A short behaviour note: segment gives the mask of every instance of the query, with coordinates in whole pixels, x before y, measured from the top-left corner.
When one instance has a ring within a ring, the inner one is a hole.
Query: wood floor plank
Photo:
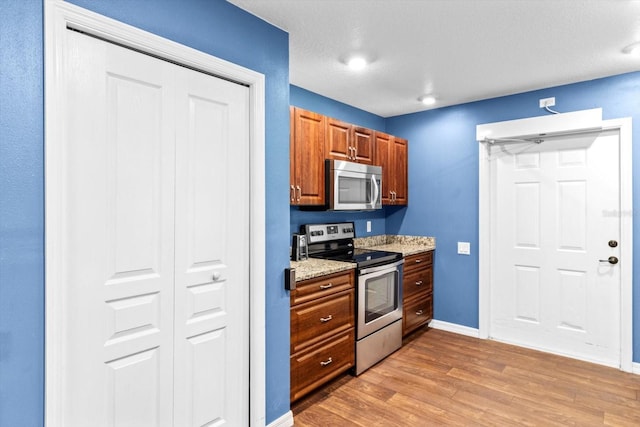
[[[640,376],[605,367],[489,340],[484,340],[437,330],[423,329],[406,339],[402,348],[356,378],[346,374],[292,405],[295,427],[341,426],[488,426],[640,426]]]

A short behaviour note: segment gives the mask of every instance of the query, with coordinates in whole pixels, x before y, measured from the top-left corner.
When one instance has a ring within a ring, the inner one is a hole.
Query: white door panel
[[[173,320],[160,313],[173,312],[173,170],[164,168],[162,164],[173,164],[173,140],[164,136],[174,120],[162,101],[173,94],[166,84],[165,64],[150,57],[129,54],[120,48],[70,31],[68,35],[72,54],[69,60],[70,79],[78,84],[69,85],[68,107],[73,113],[68,116],[64,194],[66,243],[64,248],[67,274],[64,360],[68,368],[63,387],[65,398],[64,424],[71,426],[86,425],[89,414],[92,425],[170,425],[171,413]]]
[[[518,144],[492,147],[492,156],[496,162],[496,252],[491,293],[491,334],[495,338],[611,365],[620,364],[620,281],[619,266],[599,261],[610,256],[619,256],[619,248],[608,247],[608,240],[619,240],[620,230],[619,215],[606,215],[619,211],[619,135],[617,131],[548,139],[540,145]]]
[[[66,426],[127,426],[248,425],[248,291],[249,191],[248,88],[219,79],[74,32],[68,32],[70,53],[67,58],[67,136],[63,148],[63,180],[64,280],[63,361],[64,365],[62,422]]]
[[[248,88],[222,80],[212,80],[209,76],[187,69],[179,69],[178,89],[177,140],[182,142],[176,146],[177,170],[176,215],[176,313],[175,346],[176,398],[175,425],[186,426],[217,425],[248,425],[248,391],[248,377],[242,367],[248,365],[248,312],[247,307],[249,283],[248,264],[249,149],[248,118]]]

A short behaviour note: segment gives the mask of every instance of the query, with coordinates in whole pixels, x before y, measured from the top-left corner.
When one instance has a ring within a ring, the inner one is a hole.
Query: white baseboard
[[[291,411],[289,411],[277,419],[271,422],[267,427],[292,427],[294,424],[294,420],[293,415]]]
[[[479,338],[479,331],[478,329],[465,326],[442,321],[434,319],[428,324],[431,328],[437,329],[455,333],[472,337]]]
[[[638,375],[640,375],[640,363],[634,362],[632,364],[632,373]]]

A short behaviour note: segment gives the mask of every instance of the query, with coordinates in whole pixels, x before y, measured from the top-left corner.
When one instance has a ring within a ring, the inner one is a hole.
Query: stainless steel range
[[[358,375],[402,346],[402,266],[404,262],[402,253],[354,248],[355,228],[353,222],[327,224],[309,224],[301,226],[301,232],[307,236],[309,257],[321,258],[355,263],[357,268],[356,301],[356,359],[355,374]]]

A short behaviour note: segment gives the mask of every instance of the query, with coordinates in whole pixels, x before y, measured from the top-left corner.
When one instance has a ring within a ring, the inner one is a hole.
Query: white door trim
[[[50,427],[59,425],[59,400],[65,398],[58,390],[61,379],[60,348],[60,325],[63,309],[59,295],[63,290],[60,253],[58,243],[66,232],[61,225],[62,209],[58,195],[62,189],[60,177],[64,167],[62,163],[61,142],[65,136],[64,119],[65,115],[63,99],[64,77],[61,64],[64,59],[64,39],[68,27],[153,55],[247,85],[250,92],[250,187],[250,309],[250,420],[252,426],[264,426],[266,402],[265,377],[265,202],[265,125],[264,121],[265,101],[265,80],[264,75],[100,15],[60,0],[45,0],[45,247],[45,424]]]
[[[599,121],[593,110],[586,110],[582,116],[579,112],[479,125],[477,129],[478,141],[483,140],[492,127],[498,130],[499,138],[531,137],[532,134],[549,130],[566,134],[583,132],[595,129],[617,129],[620,133],[620,214],[621,234],[620,243],[621,303],[620,312],[621,350],[620,370],[632,372],[633,324],[632,283],[633,247],[632,165],[632,119],[627,118]],[[479,337],[486,339],[491,336],[490,325],[490,286],[492,275],[492,259],[496,256],[491,242],[495,239],[495,230],[491,229],[495,213],[495,195],[491,192],[492,176],[492,169],[489,162],[486,143],[479,143]],[[579,119],[586,116],[586,120]]]

